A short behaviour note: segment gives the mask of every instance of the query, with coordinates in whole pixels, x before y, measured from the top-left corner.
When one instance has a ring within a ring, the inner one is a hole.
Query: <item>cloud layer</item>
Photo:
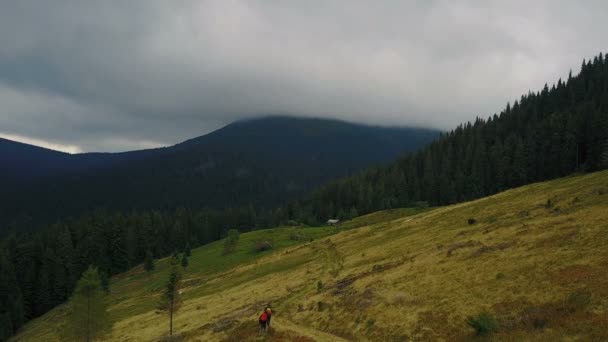
[[[530,89],[535,90],[566,75],[570,69],[577,73],[583,57],[592,57],[607,47],[608,3],[587,1],[580,5],[570,1],[469,1],[374,1],[162,1],[158,0],[98,1],[59,0],[51,2],[20,0],[1,5],[0,17],[0,136],[29,138],[69,151],[117,151],[172,144],[204,133],[237,119],[276,113],[337,118],[373,124],[426,126],[447,129],[478,116],[486,117]]]

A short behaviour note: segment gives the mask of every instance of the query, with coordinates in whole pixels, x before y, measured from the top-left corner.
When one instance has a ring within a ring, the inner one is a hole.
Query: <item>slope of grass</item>
[[[233,255],[222,256],[222,241],[195,249],[186,273],[183,292],[184,304],[176,316],[175,327],[184,341],[300,340],[305,341],[370,340],[471,340],[475,332],[467,323],[468,317],[488,313],[499,327],[494,337],[507,341],[536,340],[608,340],[608,175],[607,171],[526,186],[479,200],[435,209],[419,213],[404,209],[381,212],[359,218],[336,228],[305,228],[304,233],[315,240],[295,241],[289,239],[295,228],[277,229],[242,234],[238,249]],[[160,261],[155,272],[147,274],[138,268],[113,279],[110,312],[114,325],[110,341],[157,341],[167,332],[167,317],[154,311],[160,287],[166,275],[166,261]],[[64,306],[26,325],[15,341],[57,341],[55,329],[63,320]],[[273,331],[261,339],[256,332],[257,316],[265,302],[273,302]],[[255,240],[272,236],[277,246],[274,251],[257,254],[251,251]]]

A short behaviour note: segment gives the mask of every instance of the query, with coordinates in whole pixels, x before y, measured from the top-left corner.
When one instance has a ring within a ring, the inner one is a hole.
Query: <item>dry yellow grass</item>
[[[440,208],[416,215],[394,219],[394,215],[387,213],[391,220],[381,220],[383,213],[377,213],[368,225],[279,251],[237,266],[225,272],[210,274],[187,273],[190,286],[184,288],[184,305],[176,316],[175,327],[185,341],[309,340],[324,341],[355,340],[470,340],[474,332],[465,322],[467,317],[483,311],[491,313],[500,324],[498,340],[608,340],[608,175],[606,171],[522,187],[476,201]],[[118,314],[123,308],[132,308],[128,303],[153,303],[156,292],[141,292],[132,284],[131,289],[111,296],[121,296],[121,300],[112,299],[115,322],[109,341],[158,341],[167,331],[167,317],[150,309],[134,310],[132,315]],[[17,337],[17,341],[56,341],[55,327],[63,320],[61,307],[27,325]],[[256,334],[257,317],[264,302],[272,302],[274,309],[273,323],[274,331],[264,338]],[[475,218],[476,224],[468,225],[468,218]],[[114,280],[120,289],[122,280]]]

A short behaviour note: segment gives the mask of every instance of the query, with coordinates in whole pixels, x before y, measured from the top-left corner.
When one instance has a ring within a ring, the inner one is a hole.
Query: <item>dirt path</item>
[[[347,340],[335,335],[310,328],[304,326],[298,325],[291,321],[283,318],[276,317],[272,319],[272,327],[280,331],[287,330],[295,332],[300,335],[309,337],[314,339],[315,341],[320,342],[329,341],[327,342],[338,341],[342,341],[346,342]]]

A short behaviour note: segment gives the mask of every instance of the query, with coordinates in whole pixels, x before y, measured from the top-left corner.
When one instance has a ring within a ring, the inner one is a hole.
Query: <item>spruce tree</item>
[[[77,259],[74,251],[74,247],[71,233],[68,227],[63,227],[62,231],[58,235],[57,242],[58,244],[56,252],[57,256],[60,260],[61,266],[65,268],[65,296],[67,297],[72,291],[78,279],[78,266],[76,261]]]
[[[601,168],[608,169],[608,138],[604,144],[603,152],[600,161]]]
[[[6,312],[0,312],[0,341],[7,341],[13,334],[15,329],[14,328],[12,324],[10,313]]]
[[[169,260],[170,265],[172,266],[176,266],[180,264],[180,260],[179,255],[177,251],[174,251],[171,256]]]
[[[36,292],[35,303],[34,307],[36,315],[42,315],[52,307],[51,300],[51,287],[49,274],[50,270],[49,260],[44,256],[42,262],[38,269],[36,288]]]
[[[154,270],[155,268],[154,259],[150,250],[147,250],[145,259],[144,264],[144,268],[146,272],[150,272]]]
[[[102,338],[111,330],[111,324],[108,317],[103,289],[101,285],[101,277],[96,267],[90,266],[83,274],[81,278],[78,282],[69,303],[70,307],[70,311],[65,329],[62,330],[64,335],[62,337],[66,340],[93,341]]]
[[[180,306],[180,300],[179,291],[181,284],[181,274],[180,270],[176,266],[172,266],[163,292],[159,304],[158,309],[167,312],[169,316],[169,335],[172,336],[173,334],[173,319],[176,313]]]
[[[186,245],[184,249],[184,254],[188,257],[192,256],[191,255],[191,249],[189,241],[187,244],[186,242]]]
[[[24,310],[21,292],[13,268],[8,259],[3,253],[0,253],[0,341],[7,340],[24,322]]]
[[[184,268],[186,268],[189,264],[188,258],[187,258],[186,254],[183,254],[182,257],[181,262],[181,266]]]
[[[108,294],[110,293],[110,280],[107,272],[103,271],[99,271],[100,280],[100,284],[105,293]]]

